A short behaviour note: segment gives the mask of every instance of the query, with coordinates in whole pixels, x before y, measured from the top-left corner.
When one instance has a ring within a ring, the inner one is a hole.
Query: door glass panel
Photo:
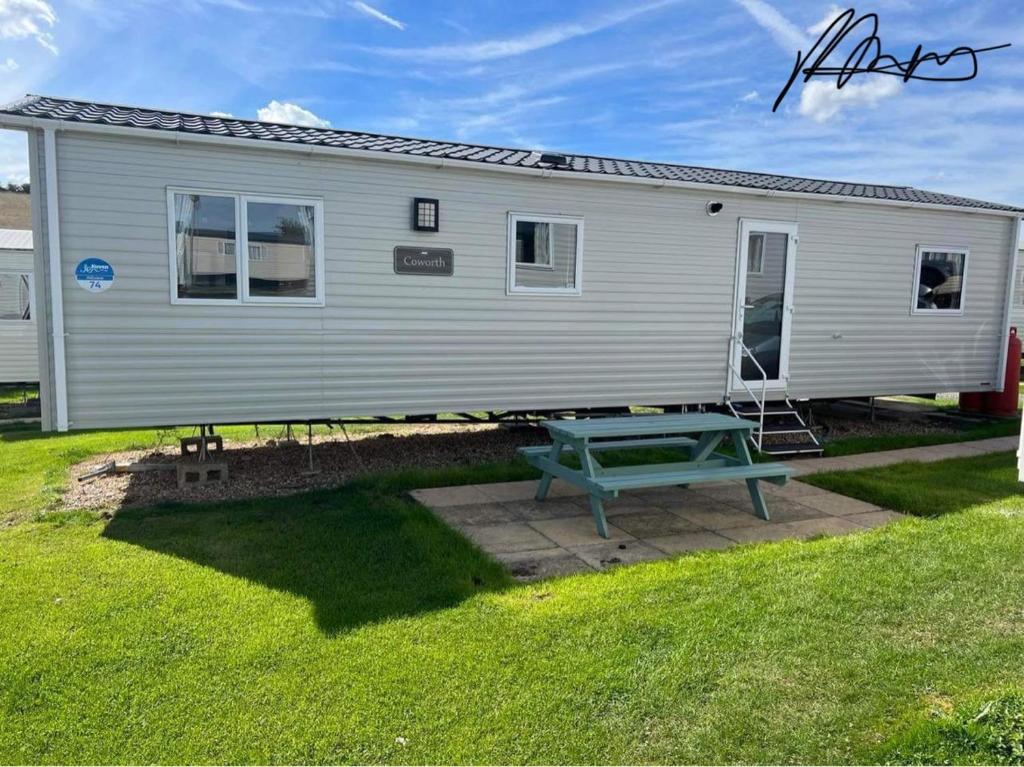
[[[767,380],[778,380],[780,376],[780,361],[788,244],[789,234],[776,232],[751,232],[748,241],[748,268],[746,272],[746,287],[744,308],[743,341],[767,375]],[[743,379],[749,381],[760,381],[763,375],[753,360],[744,354],[741,367]]]

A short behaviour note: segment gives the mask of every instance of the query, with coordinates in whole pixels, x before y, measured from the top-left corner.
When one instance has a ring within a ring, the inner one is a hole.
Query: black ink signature
[[[896,76],[907,82],[913,79],[937,82],[969,81],[978,75],[978,54],[1010,47],[1010,43],[975,49],[967,46],[959,46],[945,54],[923,53],[923,47],[918,45],[908,60],[903,61],[882,52],[881,40],[878,35],[879,17],[874,13],[868,13],[855,20],[856,11],[852,8],[845,11],[834,20],[806,54],[798,51],[795,65],[789,78],[776,99],[772,111],[776,111],[802,72],[805,84],[815,77],[836,77],[836,88],[841,89],[854,75],[872,73]],[[841,67],[825,66],[825,62],[849,34],[866,21],[870,25],[869,33],[857,43]],[[917,69],[927,62],[941,68],[952,60],[960,60],[960,56],[969,58],[970,72],[958,75],[935,74],[931,76],[918,73]]]

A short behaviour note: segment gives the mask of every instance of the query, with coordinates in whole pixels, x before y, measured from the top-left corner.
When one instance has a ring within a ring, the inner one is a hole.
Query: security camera
[[[709,201],[706,205],[706,212],[708,216],[715,216],[719,214],[724,208],[724,204],[720,202],[716,201]]]

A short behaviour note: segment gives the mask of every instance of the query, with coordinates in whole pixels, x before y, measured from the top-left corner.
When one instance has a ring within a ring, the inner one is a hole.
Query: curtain
[[[550,240],[550,224],[544,223],[536,223],[534,226],[534,263],[540,265],[551,265]]]
[[[28,275],[22,274],[19,279],[21,307],[21,320],[31,320],[31,294],[30,279]]]
[[[314,208],[311,206],[298,206],[298,220],[303,229],[304,243],[308,246],[306,251],[308,274],[311,281],[315,279],[314,236]]]
[[[191,285],[192,281],[191,260],[185,256],[191,256],[191,248],[187,247],[187,239],[191,234],[194,227],[194,218],[197,196],[186,194],[175,194],[175,230],[176,256],[178,275],[178,283],[184,285]]]

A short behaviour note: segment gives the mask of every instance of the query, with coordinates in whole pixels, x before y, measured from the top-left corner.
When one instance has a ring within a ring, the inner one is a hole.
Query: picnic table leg
[[[598,472],[600,465],[590,452],[586,444],[582,442],[572,445],[579,457],[584,476],[589,479],[594,479]],[[603,506],[603,500],[598,494],[590,493],[590,505],[598,534],[605,539],[609,537],[606,518]]]
[[[698,439],[697,443],[689,447],[688,452],[688,457],[691,462],[698,462],[706,460],[717,447],[725,436],[723,432],[704,432]],[[682,488],[689,488],[689,483],[677,485]]]
[[[553,478],[553,475],[545,471],[543,474],[535,497],[537,501],[543,501],[546,496]],[[555,439],[548,457],[552,462],[559,462],[564,443],[562,441]]]
[[[757,516],[765,520],[769,520],[769,515],[763,495],[757,478],[746,479],[746,483]],[[753,460],[747,444],[745,431],[731,431],[732,439],[737,456],[744,465],[753,465]]]

